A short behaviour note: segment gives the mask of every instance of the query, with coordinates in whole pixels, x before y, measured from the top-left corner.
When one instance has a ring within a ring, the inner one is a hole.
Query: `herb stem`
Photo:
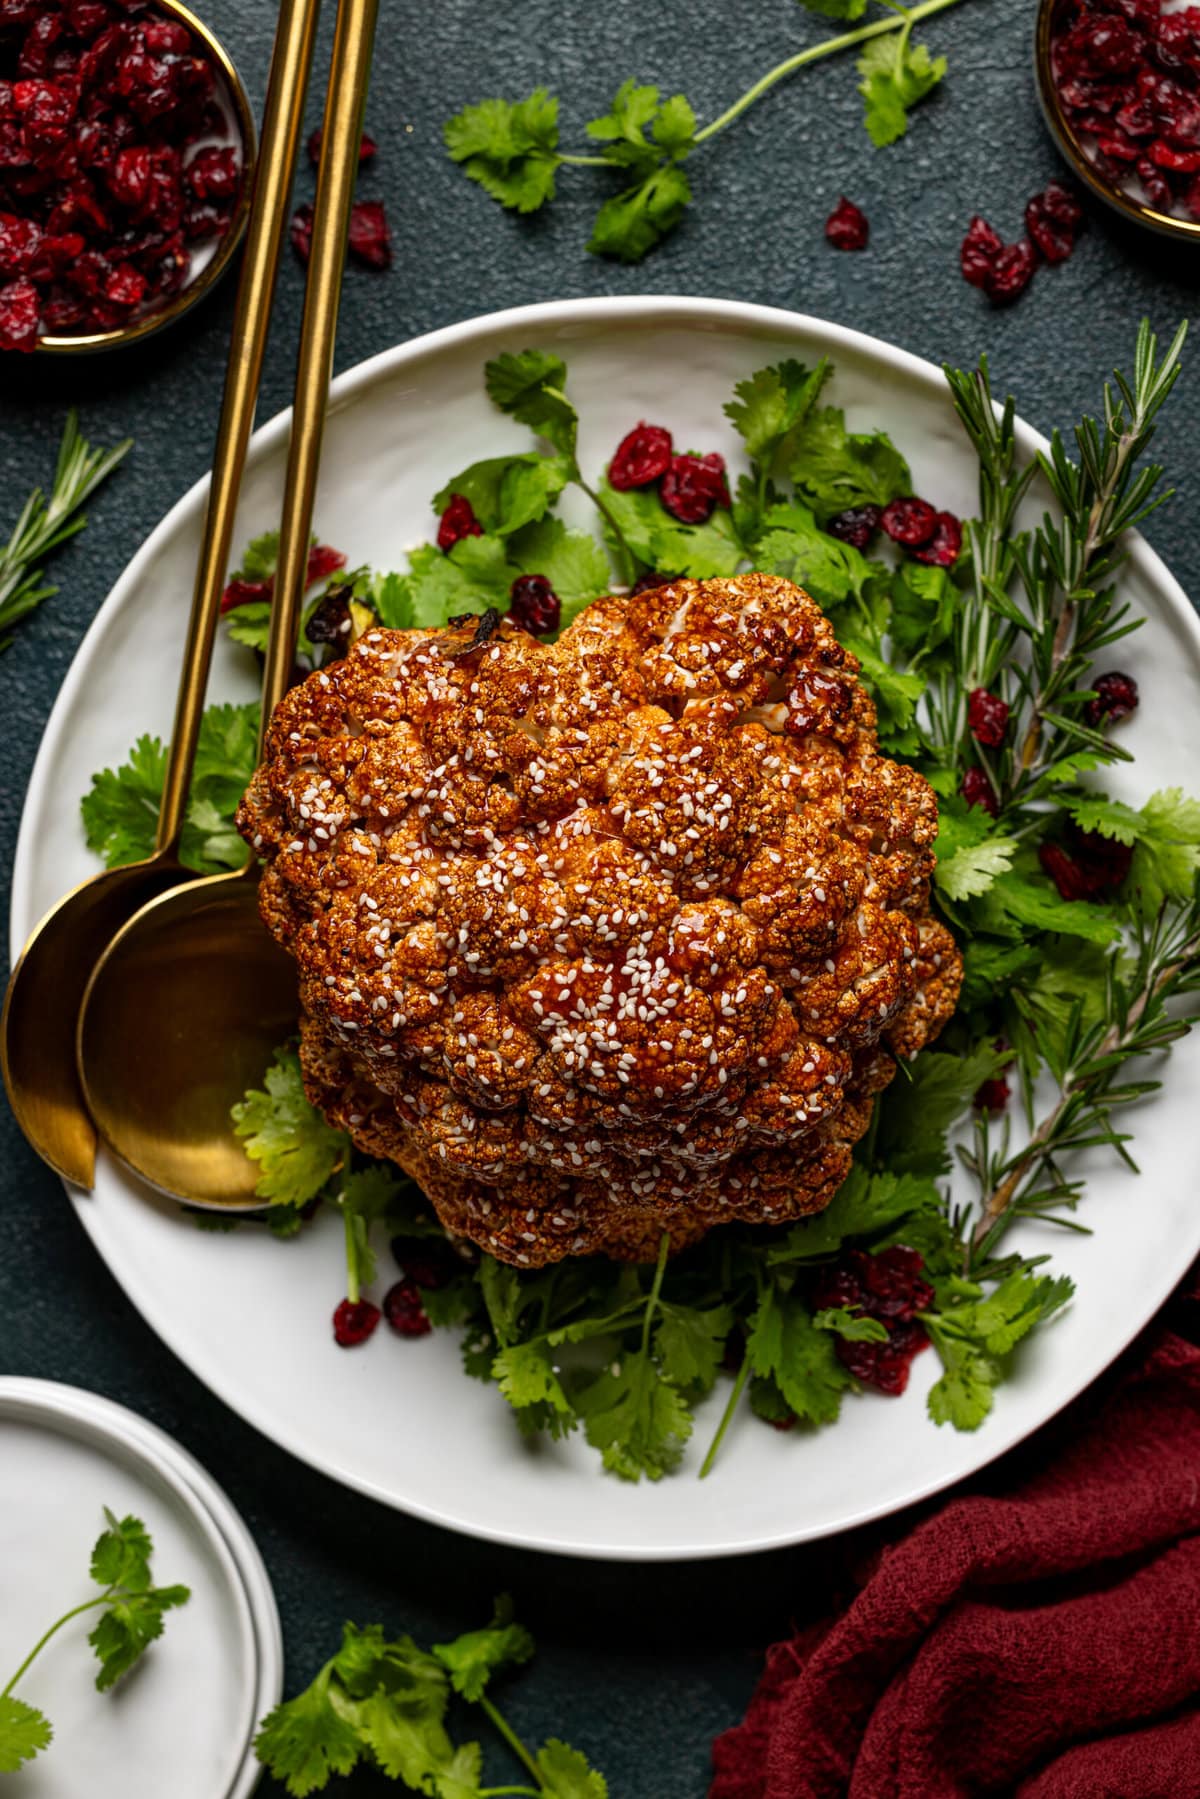
[[[583,167],[601,167],[610,168],[614,166],[603,157],[597,156],[556,152],[557,160],[564,164]]]
[[[722,114],[696,133],[695,144],[700,144],[723,130],[779,82],[804,66],[855,47],[875,37],[899,30],[909,33],[916,23],[958,4],[961,0],[924,0],[921,4],[897,16],[886,18],[808,47],[782,62],[762,77]]]
[[[51,1638],[66,1624],[86,1611],[109,1603],[115,1589],[111,1589],[94,1599],[82,1603],[63,1614],[41,1637],[0,1693],[0,1698],[7,1697]]]
[[[486,1694],[481,1694],[478,1702],[493,1725],[517,1757],[533,1776],[537,1784],[537,1792],[540,1796],[545,1790],[540,1773],[535,1761],[524,1744]]]
[[[745,1355],[734,1382],[730,1396],[717,1429],[700,1470],[698,1478],[703,1479],[711,1472],[722,1442],[738,1406],[750,1372],[749,1356]]]

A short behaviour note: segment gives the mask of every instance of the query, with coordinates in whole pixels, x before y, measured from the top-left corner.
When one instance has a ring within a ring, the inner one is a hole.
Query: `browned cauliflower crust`
[[[665,1230],[677,1249],[720,1222],[783,1222],[827,1205],[900,1055],[912,1056],[939,1031],[956,1004],[962,965],[951,935],[928,912],[937,802],[923,778],[877,753],[874,707],[822,612],[802,590],[782,578],[753,574],[594,602],[552,647],[489,615],[436,631],[370,631],[346,656],[291,690],[272,718],[265,757],[239,811],[239,828],[264,859],[262,917],[299,965],[304,1073],[311,1099],[366,1152],[396,1160],[430,1196],[447,1228],[508,1261],[531,1267],[583,1252],[652,1258]]]

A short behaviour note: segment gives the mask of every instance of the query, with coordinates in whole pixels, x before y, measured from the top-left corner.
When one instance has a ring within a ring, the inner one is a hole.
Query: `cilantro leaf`
[[[605,145],[603,159],[636,175],[636,182],[606,202],[598,213],[588,247],[593,253],[611,255],[628,262],[639,260],[677,224],[691,197],[690,185],[679,164],[694,147],[696,123],[693,108],[681,94],[659,103],[659,89],[626,80],[616,94],[610,112],[587,124],[588,135]]]
[[[230,576],[231,581],[254,583],[265,581],[274,577],[277,568],[280,537],[278,530],[272,530],[260,535],[249,542],[243,552],[241,566]]]
[[[0,1696],[0,1773],[15,1772],[25,1763],[30,1761],[50,1744],[54,1733],[49,1721],[41,1711],[10,1695]]]
[[[957,590],[945,569],[906,560],[893,571],[891,585],[890,637],[894,648],[911,661],[923,661],[949,638],[961,602]]]
[[[979,936],[970,938],[963,946],[964,972],[960,1003],[965,1009],[981,1006],[1000,995],[1019,977],[1028,976],[1039,964],[1039,952],[1029,944],[1001,941]]]
[[[940,1209],[939,1193],[926,1174],[918,1173],[898,1173],[888,1169],[872,1173],[861,1163],[855,1163],[830,1205],[821,1212],[792,1226],[782,1244],[768,1254],[771,1264],[820,1258],[835,1253],[847,1238],[872,1237],[916,1213]]]
[[[735,399],[725,405],[725,412],[743,439],[750,457],[769,475],[777,461],[790,460],[793,436],[812,410],[830,373],[829,361],[823,357],[813,370],[791,358],[759,370],[735,386]]]
[[[298,1054],[293,1049],[279,1049],[264,1076],[263,1089],[252,1089],[232,1109],[235,1133],[244,1140],[245,1152],[262,1169],[255,1192],[265,1199],[298,1207],[315,1198],[346,1157],[347,1141],[343,1134],[333,1129],[306,1097]]]
[[[1024,929],[1064,933],[1102,944],[1114,943],[1121,931],[1112,909],[1083,901],[1063,900],[1047,876],[1041,871],[1032,852],[1023,849],[1010,867],[997,875],[984,893],[968,901],[971,927],[1000,936],[1020,936]]]
[[[454,1690],[470,1701],[476,1701],[482,1696],[493,1674],[502,1667],[523,1664],[532,1658],[535,1648],[533,1638],[524,1627],[514,1622],[512,1601],[506,1594],[496,1600],[492,1621],[488,1627],[461,1635],[452,1642],[433,1646],[432,1653],[448,1672]]]
[[[548,441],[576,469],[577,412],[565,394],[567,371],[565,363],[557,355],[534,349],[528,349],[519,353],[505,352],[485,365],[485,384],[489,396],[498,408],[528,426]]]
[[[542,518],[570,478],[570,466],[564,458],[543,456],[534,451],[523,454],[495,457],[474,463],[444,484],[432,501],[435,512],[442,512],[455,494],[466,497],[485,533],[507,536]]]
[[[639,261],[678,224],[692,197],[691,187],[682,169],[672,163],[655,170],[639,183],[624,190],[604,203],[597,215],[587,247],[594,254],[611,256],[628,263]]]
[[[561,1741],[551,1738],[543,1746],[536,1758],[540,1784],[548,1799],[608,1799],[608,1784],[600,1773],[590,1768],[584,1756]]]
[[[97,1540],[92,1552],[90,1567],[91,1579],[102,1587],[121,1585],[133,1591],[146,1590],[151,1584],[149,1563],[153,1548],[151,1539],[141,1520],[131,1515],[119,1520],[105,1507],[105,1516],[108,1527]]]
[[[500,1350],[495,1357],[491,1372],[501,1392],[517,1413],[518,1421],[525,1430],[546,1430],[556,1438],[566,1434],[576,1426],[574,1409],[563,1388],[545,1345],[534,1343],[515,1343]]]
[[[818,1424],[832,1422],[839,1414],[843,1393],[855,1383],[836,1355],[831,1333],[817,1328],[809,1310],[796,1296],[768,1284],[750,1320],[745,1354],[755,1374],[771,1378],[794,1415],[803,1421]]]
[[[101,1665],[94,1684],[101,1691],[108,1689],[137,1662],[150,1643],[163,1633],[163,1612],[186,1603],[191,1594],[184,1585],[114,1596],[87,1637]]]
[[[853,1312],[844,1306],[821,1309],[812,1316],[815,1328],[832,1332],[848,1341],[887,1341],[887,1329],[879,1320],[859,1312]]]
[[[966,806],[961,800],[950,799],[939,806],[939,831],[935,846],[935,885],[949,901],[961,901],[986,893],[998,876],[1010,870],[1018,845],[1016,839],[993,833],[991,820],[981,806]]]
[[[909,1173],[936,1178],[950,1170],[950,1155],[945,1143],[948,1130],[967,1112],[980,1085],[1000,1071],[1007,1058],[985,1041],[965,1055],[939,1051],[923,1052],[912,1065],[908,1079],[896,1079],[879,1101],[879,1122],[875,1138],[874,1159],[894,1174]]]
[[[947,65],[945,57],[932,58],[924,45],[910,43],[909,33],[907,29],[870,39],[863,47],[857,66],[862,79],[858,88],[865,101],[864,123],[874,143],[881,147],[896,141],[907,132],[909,110],[923,99],[945,76]]]
[[[1181,789],[1175,788],[1155,792],[1140,810],[1140,824],[1128,883],[1143,911],[1154,913],[1165,901],[1186,902],[1192,893],[1200,863],[1200,801],[1187,798]]]
[[[792,445],[791,474],[799,494],[823,518],[848,508],[869,503],[884,506],[901,494],[911,492],[910,468],[885,433],[854,433],[847,430],[842,409],[827,407],[809,411]]]
[[[355,588],[356,596],[361,598],[375,613],[382,625],[390,629],[411,629],[415,622],[413,615],[410,591],[405,576],[394,571],[383,575],[373,574],[360,579]]]
[[[667,1379],[682,1390],[711,1391],[720,1367],[726,1341],[735,1321],[732,1308],[723,1304],[706,1310],[675,1303],[662,1305],[662,1314],[654,1334],[655,1352]]]
[[[772,505],[762,516],[763,533],[754,544],[753,560],[756,570],[782,575],[802,586],[824,607],[833,607],[862,592],[872,573],[872,566],[856,548],[824,533],[819,527],[814,513],[804,504]]]
[[[616,1363],[576,1395],[576,1408],[582,1417],[588,1442],[601,1451],[605,1468],[632,1482],[644,1475],[655,1481],[676,1468],[692,1429],[692,1415],[683,1397],[670,1382],[658,1374],[647,1356],[635,1353]]]
[[[733,574],[742,564],[746,554],[729,511],[719,507],[703,525],[685,525],[668,516],[655,492],[647,490],[613,490],[606,480],[601,485],[601,499],[632,555],[645,567],[666,574],[702,579]]]
[[[1051,1278],[1020,1268],[1002,1281],[990,1294],[964,1298],[924,1320],[945,1371],[929,1394],[928,1410],[935,1423],[950,1423],[960,1430],[976,1430],[993,1407],[994,1387],[1004,1377],[1013,1348],[1040,1322],[1053,1315],[1070,1299],[1074,1287],[1066,1277]]]
[[[876,705],[880,743],[885,750],[892,748],[898,739],[913,723],[918,703],[925,691],[926,681],[921,674],[897,669],[858,634],[843,630],[840,634],[842,645],[859,659],[861,677]]]
[[[524,100],[513,103],[495,97],[464,108],[444,125],[444,143],[451,158],[494,199],[507,208],[523,213],[534,212],[554,195],[556,170],[562,160],[558,154],[558,100],[539,86]]]
[[[298,1799],[326,1786],[332,1774],[349,1775],[362,1757],[364,1748],[357,1726],[357,1708],[347,1700],[341,1688],[331,1682],[334,1664],[331,1660],[306,1690],[275,1707],[262,1722],[253,1742],[257,1758]]]
[[[559,598],[562,609],[560,628],[565,628],[590,601],[608,592],[612,584],[609,562],[602,547],[590,533],[570,529],[560,519],[549,516],[525,527],[509,540],[509,554],[523,573],[543,574]]]
[[[135,742],[125,763],[116,769],[106,768],[93,776],[91,788],[80,803],[88,847],[104,858],[106,867],[113,868],[144,859],[153,853],[157,831],[158,813],[165,778],[166,749],[160,738],[144,735]]]

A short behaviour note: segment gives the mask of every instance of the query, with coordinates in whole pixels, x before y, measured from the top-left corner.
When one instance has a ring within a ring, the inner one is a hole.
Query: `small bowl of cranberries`
[[[1126,219],[1177,239],[1200,241],[1200,6],[1187,0],[1041,0],[1036,37],[1036,65],[1039,95],[1049,130],[1076,174],[1089,189]]]
[[[229,265],[248,219],[255,146],[254,118],[244,86],[230,58],[211,32],[178,0],[0,0],[0,352],[74,353],[111,348],[139,340],[180,317],[214,286]]]

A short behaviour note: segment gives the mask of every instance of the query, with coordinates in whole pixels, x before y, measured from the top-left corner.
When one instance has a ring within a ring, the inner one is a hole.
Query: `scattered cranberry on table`
[[[1168,7],[1163,0],[1063,0],[1056,11],[1051,49],[1052,77],[1064,112],[1101,180],[1108,186],[1174,216],[1200,218],[1200,28],[1200,6]]]
[[[533,636],[544,636],[558,629],[561,616],[561,603],[550,582],[544,575],[534,573],[519,576],[513,581],[510,591],[510,617],[512,621]]]
[[[123,0],[118,12],[101,0],[43,0],[37,4],[0,3],[0,349],[32,350],[42,335],[89,334],[117,329],[178,292],[188,282],[195,244],[218,239],[228,228],[243,183],[243,150],[217,100],[217,70],[184,25],[157,12],[146,0]]]
[[[1051,265],[1061,263],[1071,255],[1084,219],[1083,209],[1071,188],[1061,181],[1051,181],[1043,191],[1031,197],[1024,210],[1027,236],[1007,245],[987,221],[978,215],[972,216],[960,247],[960,269],[967,283],[982,288],[995,306],[1011,305],[1027,289],[1042,259]]]
[[[348,247],[351,254],[362,263],[377,269],[389,267],[391,260],[391,235],[382,201],[356,201],[352,207],[349,226]],[[311,253],[314,209],[311,203],[303,202],[296,210],[290,222],[290,241],[301,261],[307,263]]]
[[[843,195],[825,223],[825,238],[833,247],[843,251],[860,251],[867,248],[869,240],[869,223],[867,217],[858,206]]]

